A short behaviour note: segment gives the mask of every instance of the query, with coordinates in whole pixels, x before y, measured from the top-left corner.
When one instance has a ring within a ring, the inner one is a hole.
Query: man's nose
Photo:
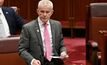
[[[42,14],[45,16],[48,14],[44,13]]]

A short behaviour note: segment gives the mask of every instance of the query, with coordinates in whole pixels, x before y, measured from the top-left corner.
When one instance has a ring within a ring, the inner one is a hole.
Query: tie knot
[[[45,28],[48,24],[46,23],[45,23],[43,24]]]

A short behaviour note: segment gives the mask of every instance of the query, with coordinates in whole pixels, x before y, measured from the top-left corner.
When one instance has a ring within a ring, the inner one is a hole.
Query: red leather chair
[[[88,16],[87,14],[86,27],[86,38],[87,48],[87,59],[89,60],[90,57],[93,64],[94,65],[99,65],[99,63],[100,65],[99,60],[101,60],[101,65],[104,65],[105,64],[104,60],[105,62],[104,58],[105,54],[104,48],[105,50],[104,46],[105,44],[103,36],[100,32],[100,31],[107,30],[107,3],[90,3],[90,5],[88,7],[88,14],[87,12]],[[96,51],[95,52],[95,47],[93,45],[93,41],[95,43],[96,41],[97,45]],[[89,54],[88,53],[90,53],[90,49],[91,50],[91,54]],[[90,47],[91,49],[88,48]]]

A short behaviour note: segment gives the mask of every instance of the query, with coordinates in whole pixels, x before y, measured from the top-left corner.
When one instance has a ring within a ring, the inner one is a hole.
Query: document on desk
[[[52,58],[60,58],[60,56],[52,56]]]

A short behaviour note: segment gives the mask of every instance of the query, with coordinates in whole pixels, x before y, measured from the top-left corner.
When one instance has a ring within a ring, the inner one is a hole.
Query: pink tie
[[[44,24],[44,36],[45,48],[45,56],[50,62],[52,58],[51,56],[52,54],[52,50],[51,43],[49,33],[47,28],[48,24]]]

